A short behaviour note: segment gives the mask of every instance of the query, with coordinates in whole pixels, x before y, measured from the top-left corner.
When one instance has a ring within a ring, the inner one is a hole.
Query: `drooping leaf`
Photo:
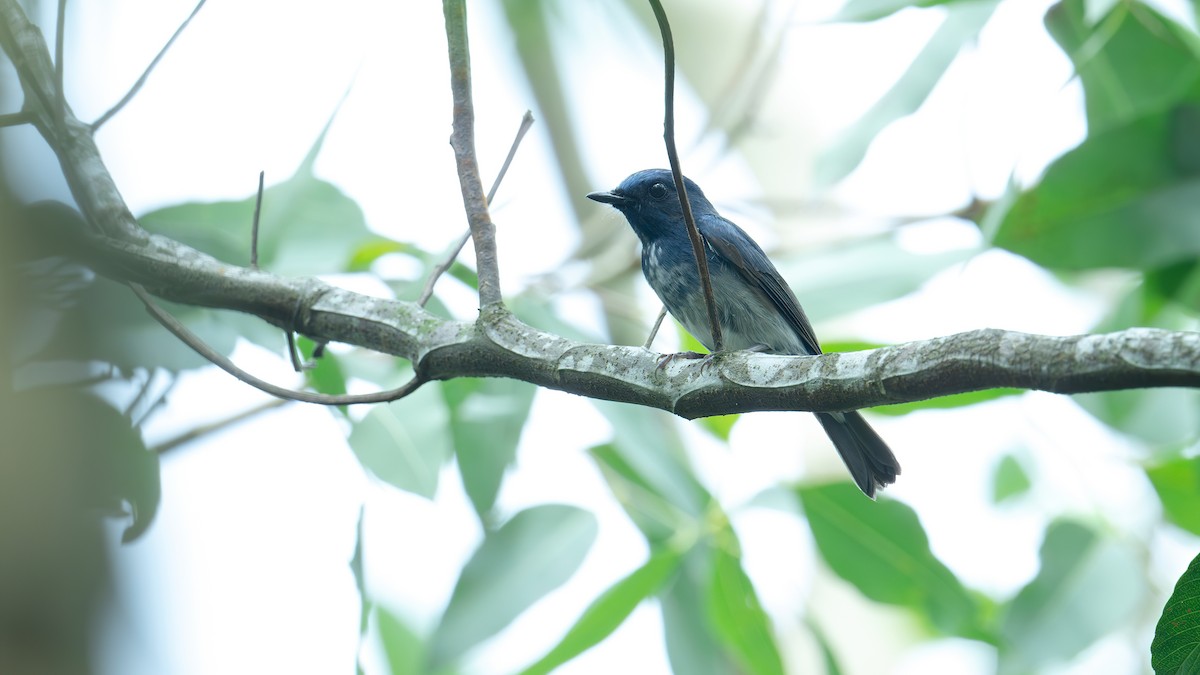
[[[649,560],[640,567],[619,581],[589,605],[582,615],[550,652],[524,670],[521,675],[534,675],[547,674],[599,643],[614,632],[642,601],[654,595],[669,577],[677,571],[682,553],[669,547],[665,547],[652,554]]]
[[[1155,633],[1151,646],[1151,664],[1156,674],[1189,674],[1200,672],[1200,556],[1196,556],[1179,579],[1163,610],[1155,629]]]
[[[521,432],[528,417],[536,389],[533,385],[515,380],[494,378],[482,379],[459,378],[442,383],[442,393],[450,412],[450,427],[464,487],[480,517],[489,513],[496,499],[505,471],[514,461]]]
[[[1036,672],[1071,658],[1100,638],[1123,624],[1132,613],[1136,612],[1146,593],[1145,572],[1138,553],[1132,545],[1106,537],[1078,522],[1056,521],[1048,528],[1040,551],[1041,567],[1036,577],[1019,592],[1009,604],[1001,622],[1000,674]]]
[[[932,554],[923,528],[911,508],[899,502],[883,499],[873,503],[847,482],[817,486],[801,486],[796,489],[819,551],[826,562],[836,574],[852,584],[867,597],[878,602],[908,607],[929,618],[934,627],[946,634],[989,639],[981,625],[979,604],[951,571]]]
[[[597,534],[597,522],[592,514],[573,506],[546,504],[521,511],[493,532],[489,533],[463,569],[448,605],[430,641],[427,667],[435,671],[454,663],[470,649],[502,629],[535,602],[570,578],[581,564]]]
[[[723,642],[732,652],[744,671],[763,675],[784,674],[782,661],[773,633],[770,620],[760,603],[756,590],[742,567],[740,558],[720,545],[713,548],[712,574],[707,596],[708,615]]]
[[[705,488],[699,483],[690,467],[680,438],[669,415],[643,407],[595,400],[596,407],[613,424],[614,440],[611,446],[621,457],[624,463],[639,474],[645,482],[677,508],[690,515],[698,517],[704,513],[712,498]]]
[[[660,596],[660,600],[668,656],[673,672],[700,675],[737,675],[743,671],[734,664],[728,652],[720,647],[721,641],[707,615],[706,606],[707,591],[711,575],[711,557],[707,549],[698,546],[685,556],[684,563],[672,582]]]
[[[874,138],[891,123],[917,111],[954,60],[961,48],[976,36],[991,16],[998,2],[994,0],[984,0],[979,2],[948,4],[945,20],[903,75],[864,115],[840,134],[838,138],[817,160],[814,179],[818,185],[827,187],[836,184],[852,172],[861,162]],[[846,8],[868,17],[884,9],[881,5],[887,4],[894,7],[896,3],[872,2],[874,13],[860,3],[858,8]]]
[[[389,669],[389,675],[422,675],[427,672],[423,667],[425,658],[426,647],[418,635],[396,615],[382,607],[375,607],[376,625],[381,644]]]
[[[396,402],[375,405],[363,420],[355,423],[349,438],[349,444],[361,463],[380,479],[398,488],[429,498],[433,497],[437,488],[439,471],[451,452],[448,430],[449,415],[437,389],[437,383],[430,383]]]

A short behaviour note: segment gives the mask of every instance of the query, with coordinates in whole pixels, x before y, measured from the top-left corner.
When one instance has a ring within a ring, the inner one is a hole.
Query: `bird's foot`
[[[677,359],[686,359],[688,360],[701,359],[701,373],[707,367],[715,355],[714,353],[702,354],[688,351],[661,355],[656,370],[659,371],[663,370],[668,364]]]

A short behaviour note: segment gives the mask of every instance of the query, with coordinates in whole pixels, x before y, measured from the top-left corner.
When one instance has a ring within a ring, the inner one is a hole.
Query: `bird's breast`
[[[806,354],[798,335],[760,289],[750,284],[724,260],[710,255],[708,259],[710,278],[722,328],[725,350],[739,350],[764,345],[776,353]],[[642,265],[645,278],[667,309],[694,337],[711,350],[713,346],[711,326],[696,264],[689,247],[681,252],[657,242],[643,247]]]

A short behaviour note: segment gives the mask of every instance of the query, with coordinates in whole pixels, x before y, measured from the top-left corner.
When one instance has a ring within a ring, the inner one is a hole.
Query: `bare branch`
[[[644,349],[650,349],[655,338],[667,313],[667,309],[665,305],[662,306],[645,342],[643,346]]]
[[[150,74],[162,59],[173,44],[205,4],[206,0],[200,0],[188,17],[183,21],[170,38],[123,97],[118,102],[91,124],[91,128],[93,132],[97,130],[105,123],[123,109],[140,90],[147,80]]]
[[[0,45],[11,60],[19,76],[26,96],[25,107],[36,127],[56,153],[73,196],[89,224],[100,232],[131,241],[145,241],[147,233],[138,226],[116,187],[101,158],[92,136],[90,127],[79,121],[65,103],[61,108],[55,105],[55,68],[41,32],[28,21],[17,0],[0,0]],[[60,124],[57,120],[59,110],[65,116]]]
[[[495,238],[495,228],[490,218],[486,200],[483,193],[475,151],[473,107],[470,76],[470,60],[466,20],[465,0],[443,0],[453,96],[453,128],[451,143],[455,156],[464,206],[474,242],[479,280],[479,295],[481,308],[502,303]]]
[[[462,250],[472,231],[468,228],[446,259],[433,269],[417,301],[418,305],[424,307],[432,295],[437,281],[453,264]],[[534,122],[531,112],[527,110],[522,117],[520,126],[507,155],[487,195],[487,203],[491,204],[500,185],[511,163],[522,140]]]
[[[156,304],[143,288],[131,282],[130,287],[142,302],[151,315],[174,335],[206,359],[239,380],[278,398],[324,405],[342,405],[386,402],[400,399],[419,388],[424,383],[420,377],[415,377],[400,387],[392,390],[358,395],[330,395],[290,389],[267,382],[243,370],[222,354],[214,350],[177,320]]]
[[[475,322],[443,320],[412,303],[374,298],[337,288],[315,278],[286,278],[222,262],[173,240],[143,231],[132,218],[104,165],[88,130],[67,108],[63,134],[53,131],[52,110],[41,97],[53,88],[53,66],[41,34],[27,23],[15,0],[0,0],[0,42],[17,68],[39,129],[54,148],[76,199],[93,228],[57,238],[65,253],[81,259],[111,278],[142,285],[156,296],[188,304],[246,312],[320,342],[348,343],[411,360],[417,376],[405,388],[377,395],[334,397],[283,389],[249,376],[195,339],[187,342],[220,367],[271,394],[331,405],[394,399],[430,380],[463,377],[508,377],[593,398],[621,401],[668,410],[685,418],[759,410],[840,411],[999,387],[1015,387],[1063,393],[1166,386],[1200,387],[1200,333],[1138,328],[1102,335],[1050,337],[987,329],[869,351],[815,356],[778,356],[737,352],[718,355],[708,366],[679,360],[657,369],[657,356],[641,348],[585,344],[537,330],[516,320],[502,305],[496,279],[494,237],[470,147],[470,101],[462,1],[445,0],[456,106],[454,143],[467,210],[481,265],[481,310]],[[156,306],[143,289],[135,288],[153,315],[183,338],[189,331]]]
[[[710,323],[714,352],[723,351],[723,338],[714,294],[712,288],[704,242],[696,226],[690,203],[683,180],[683,175],[675,142],[674,121],[674,102],[675,60],[673,40],[667,16],[659,0],[649,0],[661,32],[664,50],[665,79],[664,137],[668,157],[688,234],[696,263]]]
[[[483,307],[478,322],[445,321],[412,303],[374,298],[333,287],[316,278],[285,278],[224,263],[156,234],[147,245],[128,244],[108,237],[83,235],[87,261],[105,275],[142,284],[157,295],[176,302],[248,312],[321,341],[347,343],[411,360],[420,382],[465,377],[507,377],[584,396],[656,407],[687,418],[761,410],[841,411],[1000,387],[1026,388],[1062,393],[1173,386],[1200,387],[1200,333],[1138,328],[1101,335],[1054,337],[987,329],[867,351],[803,357],[725,352],[703,369],[699,362],[675,360],[658,371],[658,355],[642,348],[579,343],[524,325],[500,305]],[[302,399],[332,405],[333,399],[310,394]],[[204,354],[222,366],[224,356]],[[338,404],[357,401],[336,398]],[[305,308],[297,315],[296,302]]]

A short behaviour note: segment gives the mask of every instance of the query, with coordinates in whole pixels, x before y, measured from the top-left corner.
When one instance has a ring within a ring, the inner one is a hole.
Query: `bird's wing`
[[[697,225],[707,244],[714,253],[724,259],[745,278],[747,282],[761,290],[786,319],[810,354],[822,353],[814,331],[793,292],[760,247],[742,230],[735,224],[719,216],[702,219]]]

